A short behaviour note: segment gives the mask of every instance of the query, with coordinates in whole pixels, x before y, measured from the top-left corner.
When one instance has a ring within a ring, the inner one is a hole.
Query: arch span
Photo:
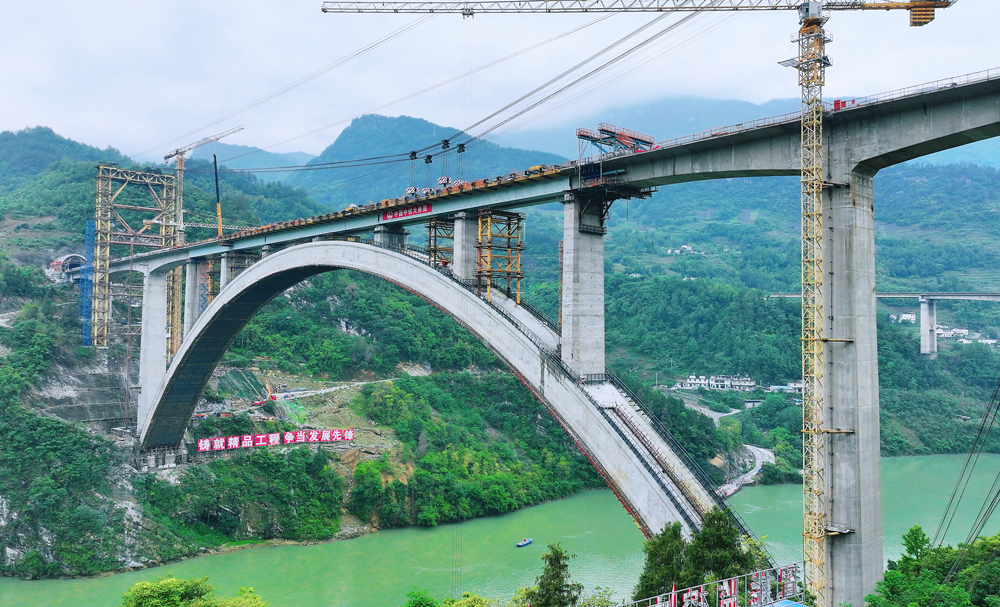
[[[699,528],[705,510],[720,503],[710,488],[698,480],[697,473],[653,430],[648,419],[627,410],[607,391],[613,387],[604,383],[602,391],[589,393],[542,350],[544,341],[510,321],[494,307],[418,259],[367,244],[329,241],[296,245],[262,259],[232,280],[217,296],[193,326],[146,409],[139,411],[140,437],[145,448],[178,446],[198,399],[213,370],[235,336],[265,303],[291,286],[311,276],[336,269],[353,269],[383,278],[417,294],[451,316],[499,355],[553,414],[582,449],[647,534],[657,532],[670,522],[680,521],[688,533]]]

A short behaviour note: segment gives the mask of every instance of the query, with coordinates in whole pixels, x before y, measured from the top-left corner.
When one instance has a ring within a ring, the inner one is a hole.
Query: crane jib
[[[500,0],[472,2],[454,1],[412,1],[405,0],[387,2],[323,1],[322,12],[331,13],[456,13],[468,16],[478,13],[570,13],[596,12],[677,12],[763,10],[798,10],[802,4],[801,0],[670,0]],[[899,9],[914,12],[929,11],[932,19],[934,9],[951,7],[958,0],[893,0],[885,1],[849,0],[828,0],[822,3],[823,10],[888,10]]]

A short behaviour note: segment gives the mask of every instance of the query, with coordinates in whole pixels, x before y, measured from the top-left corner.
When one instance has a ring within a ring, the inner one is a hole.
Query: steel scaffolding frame
[[[428,251],[429,259],[432,264],[444,267],[454,263],[454,229],[455,223],[453,219],[438,218],[430,220],[427,225],[428,229]]]
[[[491,301],[491,295],[494,278],[506,283],[505,295],[515,298],[516,303],[520,305],[521,280],[523,276],[521,269],[521,253],[524,248],[522,241],[522,222],[525,218],[525,214],[489,209],[481,209],[478,214],[477,263],[476,278],[478,292],[481,296],[485,287],[487,301]]]
[[[159,248],[177,245],[174,221],[176,214],[176,184],[174,175],[123,169],[115,166],[98,165],[97,170],[95,212],[95,224],[92,329],[92,344],[99,347],[107,347],[111,329],[111,288],[109,270],[112,245],[122,245]],[[135,185],[149,193],[153,206],[117,203],[118,196],[130,185]],[[141,215],[150,213],[151,219],[144,219],[141,227],[133,227],[123,216],[123,211]],[[170,303],[177,306],[176,320],[180,321],[180,300]],[[151,225],[159,225],[159,234],[154,234],[149,231]],[[171,273],[171,279],[179,281],[180,273],[176,270]],[[171,327],[171,334],[180,333]]]

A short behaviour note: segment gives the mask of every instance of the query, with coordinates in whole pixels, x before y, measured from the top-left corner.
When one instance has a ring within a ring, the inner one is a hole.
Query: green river
[[[263,547],[191,559],[154,569],[91,579],[27,581],[0,577],[0,607],[118,607],[121,593],[137,581],[155,579],[168,573],[183,577],[208,576],[221,595],[234,596],[239,586],[253,586],[273,607],[400,606],[414,585],[428,590],[436,599],[450,596],[455,572],[457,539],[461,538],[461,588],[492,598],[509,598],[518,587],[531,585],[541,568],[539,558],[548,543],[559,542],[578,557],[571,562],[571,574],[590,591],[598,585],[615,589],[617,598],[624,598],[636,582],[643,561],[641,533],[609,491],[587,491],[570,498],[529,508],[509,515],[438,527],[381,531],[354,540],[304,546]],[[933,534],[965,456],[931,456],[883,459],[883,500],[886,558],[898,558],[901,535],[914,523]],[[731,500],[757,534],[764,536],[776,558],[783,563],[801,558],[801,488],[793,485],[745,488]],[[955,544],[966,533],[1000,465],[1000,454],[981,457],[978,474],[972,481],[948,541]],[[534,537],[534,544],[517,550],[513,544],[523,537]],[[990,535],[999,531],[999,516],[986,528]]]

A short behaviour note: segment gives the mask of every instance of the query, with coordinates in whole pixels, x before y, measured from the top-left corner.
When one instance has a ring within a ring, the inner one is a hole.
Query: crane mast
[[[167,230],[173,230],[175,235],[174,245],[183,245],[185,240],[185,233],[183,201],[183,176],[185,168],[185,154],[189,151],[243,130],[242,125],[208,137],[174,150],[164,156],[165,161],[176,157],[175,166],[176,179],[175,184],[175,194],[173,214],[173,225],[167,226]],[[179,349],[182,339],[182,301],[183,297],[182,276],[183,268],[179,267],[170,271],[168,278],[168,309],[170,336],[168,343],[168,355],[171,359]]]
[[[826,68],[829,64],[825,48],[828,40],[823,29],[825,18],[818,3],[806,3],[800,11],[799,52],[797,63],[801,95],[801,254],[803,414],[803,548],[806,580],[819,605],[826,605],[826,536],[827,518],[825,440],[824,428],[825,414],[824,363],[825,345],[823,338],[824,319],[823,277],[823,108],[822,97]]]
[[[823,27],[827,19],[825,11],[844,10],[909,10],[911,27],[925,25],[934,19],[936,9],[953,6],[957,0],[896,0],[892,1],[834,0],[807,2],[800,0],[491,0],[466,2],[453,0],[349,1],[332,0],[322,3],[323,13],[457,13],[467,17],[480,13],[687,12],[698,11],[799,10],[798,57],[780,63],[797,69],[801,94],[801,231],[803,422],[803,546],[807,589],[816,596],[818,606],[829,606],[827,571],[827,536],[830,532],[828,509],[825,412],[826,408],[824,366],[826,340],[824,336],[823,211],[824,186],[823,95],[826,68],[831,65],[826,52],[827,38]]]

